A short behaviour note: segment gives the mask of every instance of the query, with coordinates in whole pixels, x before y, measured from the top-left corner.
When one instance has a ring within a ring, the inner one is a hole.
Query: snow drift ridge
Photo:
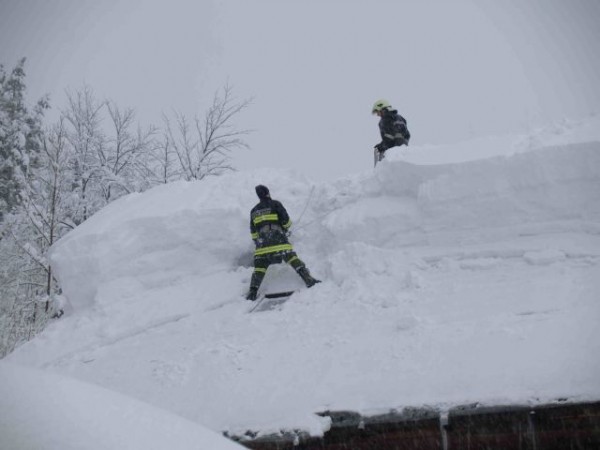
[[[596,222],[600,216],[600,143],[594,142],[540,150],[507,157],[499,157],[465,163],[429,166],[412,164],[396,160],[383,165],[374,173],[317,187],[315,197],[308,209],[301,239],[308,238],[319,244],[301,243],[316,252],[313,259],[323,259],[352,242],[363,242],[380,247],[391,248],[418,242],[428,242],[441,236],[447,242],[468,238],[468,230],[515,234],[525,232],[529,224],[554,223],[575,220]],[[154,189],[144,194],[127,197],[115,202],[65,238],[52,250],[51,257],[67,297],[76,304],[93,305],[101,285],[125,277],[135,277],[134,291],[145,284],[151,287],[173,282],[182,276],[181,268],[189,275],[232,269],[239,256],[250,249],[247,227],[247,212],[254,202],[251,188],[252,180],[263,180],[294,211],[298,211],[309,194],[306,181],[294,173],[278,174],[265,173],[233,174],[197,183],[179,183]]]

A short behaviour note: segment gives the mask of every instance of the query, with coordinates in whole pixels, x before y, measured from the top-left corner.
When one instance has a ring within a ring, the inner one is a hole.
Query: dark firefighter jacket
[[[392,110],[386,109],[383,114],[379,122],[379,127],[383,146],[382,150],[386,150],[393,147],[403,145],[407,145],[410,139],[410,134],[407,127],[407,122],[402,116],[398,114],[397,110]]]
[[[284,251],[292,251],[292,247],[287,238],[286,233],[291,226],[291,221],[286,210],[279,201],[267,198],[262,200],[251,210],[250,219],[250,228],[251,236],[256,245],[255,256],[259,256]]]

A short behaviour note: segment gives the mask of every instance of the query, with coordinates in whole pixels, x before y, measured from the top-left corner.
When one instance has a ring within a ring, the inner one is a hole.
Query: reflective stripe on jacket
[[[250,228],[251,236],[257,247],[255,253],[256,256],[285,251],[292,251],[292,247],[287,240],[285,233],[291,226],[291,221],[287,212],[283,206],[279,201],[268,198],[262,200],[251,210],[250,219]]]
[[[402,116],[398,114],[397,110],[393,110],[385,109],[379,122],[379,127],[383,145],[386,149],[402,145],[407,145],[410,139],[410,134],[407,127],[407,122]]]

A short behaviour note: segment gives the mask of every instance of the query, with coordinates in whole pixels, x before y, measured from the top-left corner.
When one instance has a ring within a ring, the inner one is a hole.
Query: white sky
[[[239,127],[257,130],[247,139],[253,150],[236,154],[233,162],[238,168],[267,167],[293,167],[316,179],[327,179],[370,168],[373,145],[378,142],[377,119],[369,114],[372,103],[380,97],[388,99],[408,120],[413,137],[411,145],[454,142],[476,136],[526,131],[535,126],[566,117],[576,118],[600,111],[600,3],[596,0],[505,0],[415,1],[399,0],[341,1],[293,0],[116,1],[0,0],[0,63],[10,70],[21,56],[27,57],[27,78],[31,101],[48,92],[55,110],[64,106],[66,88],[77,89],[87,82],[98,95],[135,109],[142,123],[159,123],[161,112],[176,109],[190,115],[204,110],[214,91],[229,81],[240,98],[254,97],[254,103],[238,120]]]

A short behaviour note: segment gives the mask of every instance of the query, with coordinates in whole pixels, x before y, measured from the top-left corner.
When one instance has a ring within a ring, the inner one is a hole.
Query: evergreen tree
[[[5,72],[4,67],[0,65],[0,340],[0,357],[6,352],[11,350],[17,342],[28,339],[44,326],[46,316],[38,314],[39,300],[47,295],[45,274],[49,268],[45,261],[42,224],[37,213],[44,205],[36,201],[36,192],[39,188],[39,176],[45,165],[42,149],[43,136],[42,121],[44,111],[48,106],[46,99],[39,100],[31,113],[26,104],[25,98],[26,90],[24,65],[26,59],[22,59],[10,73]]]
[[[0,64],[0,224],[6,215],[22,202],[24,188],[27,183],[32,169],[39,166],[39,155],[41,147],[42,125],[42,119],[44,111],[49,105],[46,99],[40,100],[35,106],[33,112],[29,111],[25,103],[25,61],[23,57],[9,74],[5,72],[4,67]]]

